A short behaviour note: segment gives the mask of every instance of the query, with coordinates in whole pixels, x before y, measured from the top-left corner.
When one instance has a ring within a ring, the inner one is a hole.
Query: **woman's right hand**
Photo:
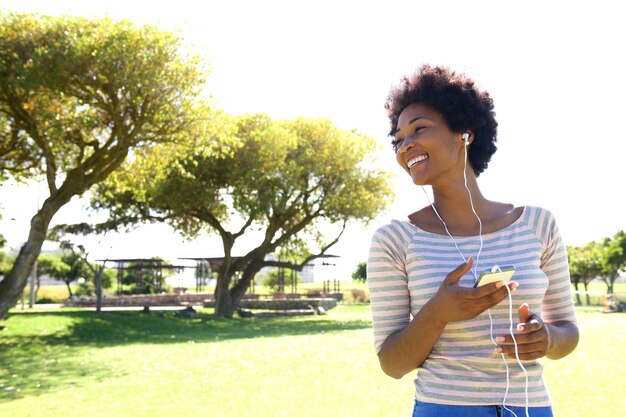
[[[471,270],[474,261],[471,257],[468,261],[462,264],[447,275],[437,292],[431,301],[435,310],[437,311],[437,318],[441,320],[443,324],[472,319],[488,309],[498,304],[509,296],[503,281],[493,283],[476,288],[470,287],[466,287],[459,285],[460,279]],[[519,286],[517,282],[512,281],[507,284],[510,290],[513,291]]]

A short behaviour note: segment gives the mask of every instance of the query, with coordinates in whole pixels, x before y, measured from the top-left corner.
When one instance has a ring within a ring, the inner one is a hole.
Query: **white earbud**
[[[462,139],[463,139],[466,146],[469,145],[469,138],[470,136],[468,132],[464,132],[462,135]]]

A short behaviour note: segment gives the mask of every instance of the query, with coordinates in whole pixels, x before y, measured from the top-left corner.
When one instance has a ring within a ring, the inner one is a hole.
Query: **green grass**
[[[266,319],[219,319],[204,310],[194,319],[179,319],[172,313],[107,312],[101,315],[76,309],[24,312],[16,310],[4,324],[9,328],[0,333],[0,416],[153,416],[349,416],[410,416],[413,392],[411,375],[397,381],[385,376],[380,370],[373,349],[368,306],[341,305],[324,316]],[[620,416],[626,405],[622,391],[626,383],[623,355],[625,343],[626,314],[598,314],[597,309],[580,308],[579,319],[583,337],[577,351],[561,361],[546,360],[546,375],[557,416]]]

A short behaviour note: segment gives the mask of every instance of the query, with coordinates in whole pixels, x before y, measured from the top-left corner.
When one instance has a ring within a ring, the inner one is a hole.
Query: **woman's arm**
[[[435,305],[432,299],[423,306],[407,327],[388,336],[378,354],[380,365],[384,373],[396,379],[402,378],[406,374],[421,366],[430,353],[434,345],[443,331],[447,323],[438,318]]]
[[[430,353],[433,347],[441,335],[447,323],[471,319],[502,301],[508,294],[503,282],[498,282],[478,288],[461,287],[458,282],[463,276],[471,270],[473,258],[462,264],[447,275],[434,297],[425,304],[413,319],[405,328],[389,335],[383,343],[378,355],[381,367],[387,375],[398,379],[422,365]],[[517,282],[509,282],[509,288],[514,291],[517,286]]]

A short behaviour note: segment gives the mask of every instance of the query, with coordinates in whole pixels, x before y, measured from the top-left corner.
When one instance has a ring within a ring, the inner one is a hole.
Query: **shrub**
[[[364,290],[356,289],[352,289],[351,292],[352,298],[354,302],[358,302],[363,303],[369,302],[369,300]]]
[[[320,298],[322,294],[322,290],[320,289],[308,289],[306,292],[306,296],[310,298]]]
[[[269,271],[269,274],[262,281],[262,285],[267,287],[273,291],[277,290],[279,286],[278,277],[279,279],[278,273],[278,269],[273,269]],[[292,279],[291,275],[291,271],[285,269],[284,278],[284,286],[287,287],[291,285]],[[302,279],[300,275],[296,273],[296,283],[302,283]]]

